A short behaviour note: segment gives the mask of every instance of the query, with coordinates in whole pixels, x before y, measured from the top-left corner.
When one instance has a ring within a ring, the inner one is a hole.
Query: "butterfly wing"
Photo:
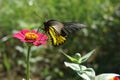
[[[56,31],[54,27],[50,26],[52,27],[49,27],[49,31],[47,31],[48,36],[50,44],[52,42],[53,45],[56,46],[60,45],[64,43],[66,39],[67,38],[61,35]]]
[[[66,36],[71,33],[75,31],[83,28],[87,26],[86,25],[78,23],[68,22],[62,24],[64,24],[64,27],[61,31],[61,35]]]
[[[66,38],[68,34],[73,32],[74,31],[78,30],[84,27],[85,27],[85,25],[78,23],[69,22],[65,23],[62,23],[58,21],[54,20],[50,20],[44,23],[46,34],[47,32],[49,42],[53,44],[55,46],[57,46],[63,44],[66,40]]]

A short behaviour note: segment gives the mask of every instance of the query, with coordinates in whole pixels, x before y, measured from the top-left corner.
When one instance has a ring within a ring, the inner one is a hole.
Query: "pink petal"
[[[45,35],[40,35],[38,39],[36,40],[47,40],[48,37]]]
[[[26,42],[35,42],[37,40],[31,40],[27,39],[29,40],[25,39]]]
[[[32,44],[39,46],[40,45],[46,44],[46,41],[44,40],[45,41],[37,40]]]
[[[48,37],[45,35],[39,32],[34,31],[36,30],[29,31],[31,30],[23,30],[17,33],[13,34],[14,37],[21,40],[22,42],[26,42],[33,43],[33,45],[38,46],[44,44],[46,44],[46,41]],[[25,34],[28,32],[32,32],[38,35],[39,37],[35,40],[33,40],[25,39]]]
[[[36,34],[38,33],[38,32],[34,30],[30,31]]]
[[[23,34],[20,32],[13,34],[14,37],[20,39],[24,39],[25,38]]]
[[[39,32],[36,33],[40,36],[45,35]]]
[[[46,41],[40,41],[41,44],[46,44]]]
[[[28,42],[24,39],[21,39],[20,41],[24,42]]]
[[[38,42],[34,42],[33,45],[38,46],[42,44]]]
[[[33,44],[36,46],[43,45],[41,44],[46,44],[46,41],[48,37],[45,35],[38,32],[37,31],[38,36],[39,36]]]
[[[21,39],[25,38],[25,33],[29,32],[31,30],[21,30],[23,31],[19,31],[18,33],[13,34],[13,36],[19,39]]]
[[[30,32],[30,30],[24,29],[26,30],[22,30],[21,32],[24,36],[27,32]]]
[[[14,37],[21,40],[23,42],[27,42],[25,39],[25,34],[31,30],[21,30],[23,31],[19,31],[18,33],[13,34],[13,38]]]

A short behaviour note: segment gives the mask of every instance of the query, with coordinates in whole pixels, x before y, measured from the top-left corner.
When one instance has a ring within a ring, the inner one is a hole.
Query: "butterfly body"
[[[71,33],[84,27],[86,26],[84,25],[79,23],[67,22],[65,23],[54,20],[50,20],[46,22],[44,22],[44,29],[47,35],[48,35],[49,41],[51,43],[53,44],[51,45],[58,46],[62,44],[66,41],[66,39],[69,34],[70,33]]]

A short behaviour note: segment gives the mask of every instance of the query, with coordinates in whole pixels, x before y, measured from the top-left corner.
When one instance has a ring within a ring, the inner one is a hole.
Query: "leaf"
[[[76,72],[79,76],[85,80],[95,80],[95,72],[92,68],[88,68],[85,66],[74,63],[72,63],[64,62],[65,66],[68,67],[69,67]]]
[[[79,61],[75,58],[68,55],[62,51],[63,54],[69,59],[73,62],[77,62]]]
[[[72,57],[68,55],[62,51],[61,52],[69,59],[73,62],[80,64],[88,60],[88,59],[95,51],[95,49],[93,50],[87,54],[82,57],[81,56],[79,53],[75,53],[77,54],[73,57]]]
[[[78,64],[74,63],[64,62],[65,66],[68,67],[69,67],[75,71],[80,71],[80,68]]]
[[[95,51],[95,49],[93,50],[92,51],[88,53],[84,56],[79,59],[79,63],[82,63],[88,60],[88,59]]]
[[[88,68],[82,65],[80,65],[80,71],[76,73],[79,75],[79,76],[86,80],[95,80],[95,72],[92,68]]]
[[[6,54],[3,54],[3,63],[8,72],[10,71],[10,67],[11,67],[9,60]]]

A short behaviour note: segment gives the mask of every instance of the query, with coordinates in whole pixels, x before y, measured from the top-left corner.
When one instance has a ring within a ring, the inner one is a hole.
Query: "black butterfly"
[[[68,33],[71,33],[82,28],[86,27],[86,25],[78,23],[70,22],[61,22],[54,20],[50,20],[46,22],[44,22],[44,29],[46,33],[48,36],[49,42],[53,44],[51,45],[58,46],[62,44],[66,41],[66,37],[70,34]]]

